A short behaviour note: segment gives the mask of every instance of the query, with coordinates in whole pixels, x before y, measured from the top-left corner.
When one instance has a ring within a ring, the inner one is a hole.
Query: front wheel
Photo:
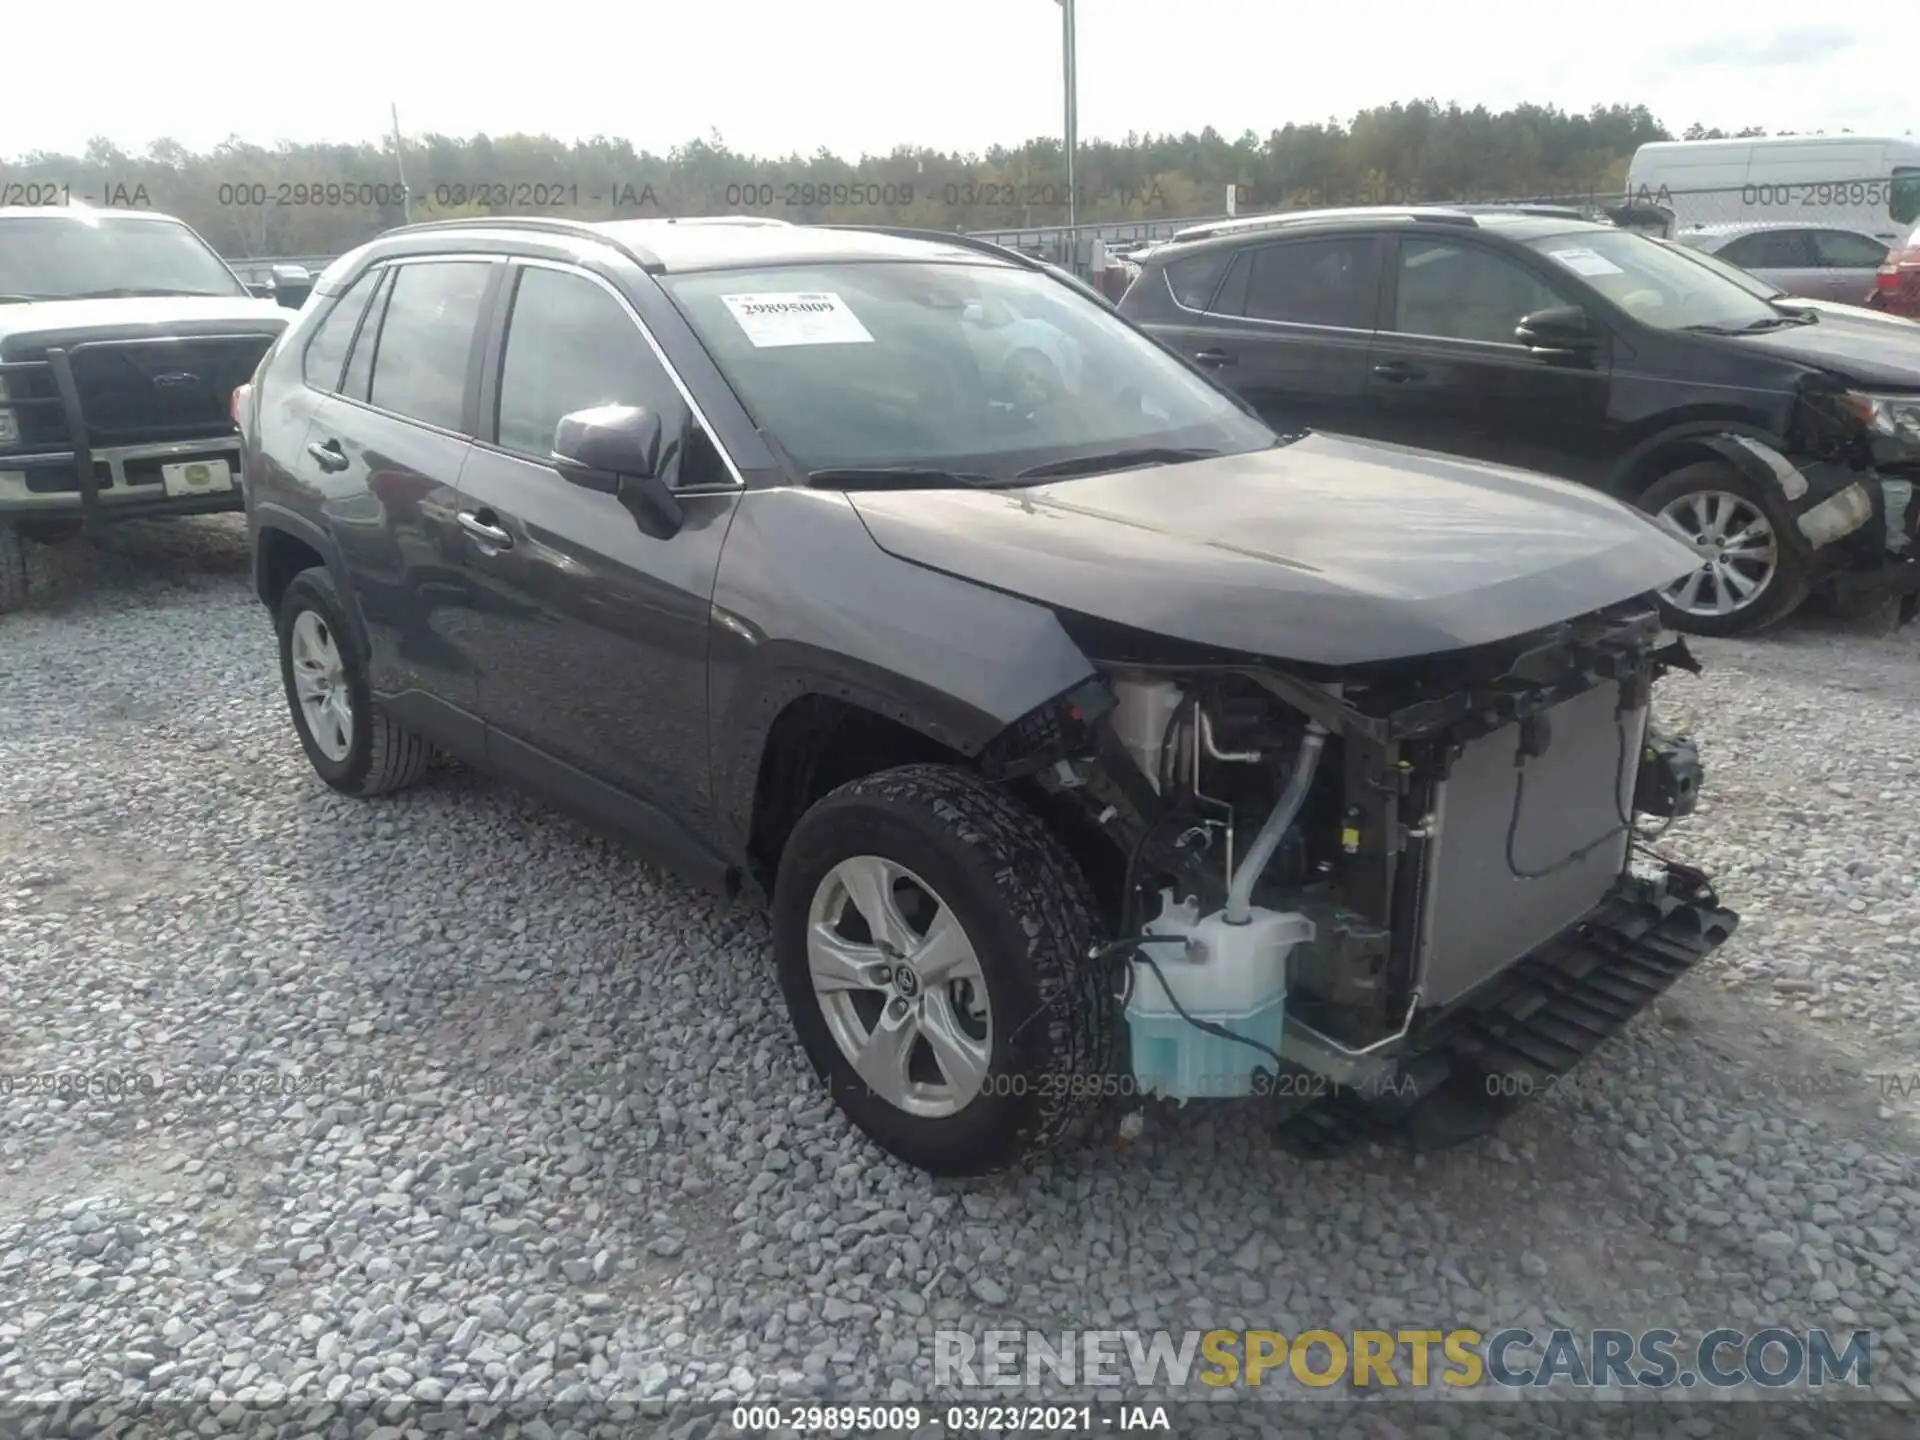
[[[1117,1004],[1085,957],[1095,935],[1093,902],[1080,871],[1040,820],[1008,794],[959,766],[912,765],[854,780],[818,802],[798,821],[780,860],[773,905],[776,964],[787,1008],[812,1066],[852,1121],[891,1154],[934,1174],[971,1176],[1004,1169],[1073,1135],[1100,1107],[1119,1024]]]
[[[1811,556],[1784,506],[1732,467],[1714,461],[1684,466],[1661,478],[1639,498],[1638,505],[1700,558],[1700,566],[1658,593],[1663,620],[1674,629],[1709,636],[1746,634],[1781,621],[1801,607],[1810,589]]]

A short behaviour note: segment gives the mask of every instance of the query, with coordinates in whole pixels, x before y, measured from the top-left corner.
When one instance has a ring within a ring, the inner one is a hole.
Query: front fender
[[[774,722],[792,702],[816,694],[862,708],[905,726],[962,755],[973,756],[1010,724],[1093,675],[1095,669],[1049,608],[893,557],[878,548],[844,494],[783,487],[746,493],[727,536],[714,593],[709,703],[714,810],[729,850],[745,852],[761,760]]]

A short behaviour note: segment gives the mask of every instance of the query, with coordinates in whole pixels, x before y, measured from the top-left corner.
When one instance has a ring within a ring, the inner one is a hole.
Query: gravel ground
[[[229,1406],[340,1403],[364,1434],[393,1397],[549,1406],[626,1399],[927,1399],[935,1330],[1479,1326],[1874,1326],[1879,1392],[1920,1398],[1920,967],[1920,635],[1814,618],[1763,640],[1695,644],[1709,673],[1667,683],[1663,704],[1706,745],[1707,799],[1666,844],[1714,873],[1745,923],[1734,941],[1575,1077],[1485,1142],[1435,1158],[1375,1153],[1317,1166],[1290,1161],[1235,1112],[1149,1117],[1145,1134],[974,1188],[936,1182],[881,1158],[825,1103],[788,1031],[757,910],[698,896],[531,801],[461,771],[383,803],[338,798],[311,775],[285,715],[268,623],[247,587],[244,531],[220,520],[127,527],[69,551],[41,552],[34,606],[0,624],[0,1072],[16,1080],[0,1111],[0,1398],[191,1400],[196,1424]],[[1509,1434],[1464,1404],[1400,1415],[1338,1405],[1341,1434]],[[19,1087],[52,1070],[87,1074],[96,1093],[63,1098]],[[1220,1433],[1248,1423],[1244,1404],[1209,1413]],[[1718,1425],[1691,1406],[1684,1435]],[[157,1090],[110,1094],[138,1074]]]

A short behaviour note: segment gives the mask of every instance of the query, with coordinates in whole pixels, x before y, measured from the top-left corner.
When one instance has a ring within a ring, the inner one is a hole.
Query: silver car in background
[[[1680,231],[1672,237],[1681,244],[1743,269],[1795,297],[1864,305],[1875,289],[1876,274],[1889,252],[1886,243],[1855,229],[1831,225],[1761,222],[1703,226]]]

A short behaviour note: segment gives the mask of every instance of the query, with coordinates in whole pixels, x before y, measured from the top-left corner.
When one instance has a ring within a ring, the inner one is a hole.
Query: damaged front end
[[[1797,539],[1812,559],[1814,578],[1840,592],[1879,591],[1901,594],[1900,623],[1908,623],[1920,607],[1920,504],[1916,504],[1916,485],[1920,483],[1920,395],[1881,394],[1850,388],[1824,375],[1802,390],[1790,435],[1781,448],[1753,437],[1730,434],[1711,436],[1702,443],[1767,494],[1776,495],[1793,522]]]
[[[1007,731],[982,759],[990,773],[1036,785],[1124,857],[1109,898],[1118,940],[1096,953],[1128,1018],[1124,1092],[1178,1100],[1273,1096],[1285,1144],[1312,1155],[1375,1137],[1444,1144],[1485,1128],[1517,1100],[1542,1091],[1731,935],[1737,922],[1699,871],[1645,851],[1644,818],[1673,818],[1692,810],[1700,776],[1697,751],[1650,726],[1652,686],[1669,668],[1697,668],[1648,600],[1634,600],[1518,639],[1451,653],[1325,671],[1175,646],[1086,620],[1075,638],[1100,661],[1101,676]]]

